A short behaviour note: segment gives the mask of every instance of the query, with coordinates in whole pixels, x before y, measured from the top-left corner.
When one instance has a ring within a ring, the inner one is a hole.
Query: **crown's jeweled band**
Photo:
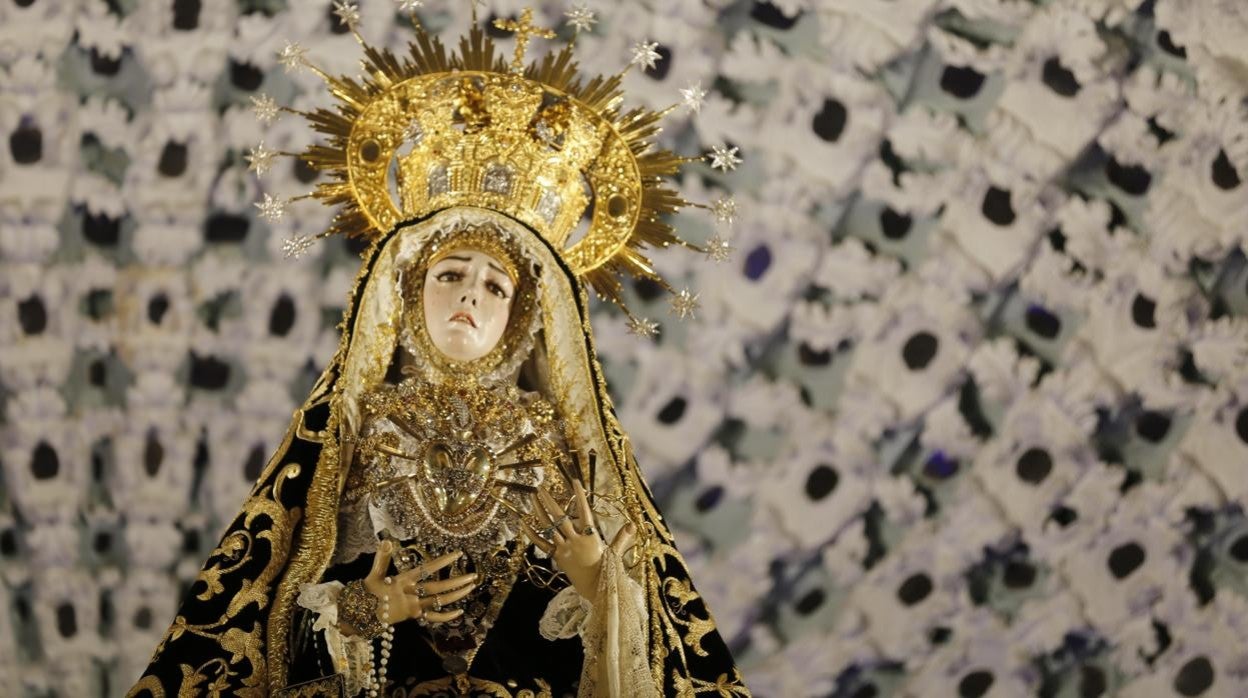
[[[395,86],[368,105],[356,120],[347,146],[348,166],[356,196],[371,225],[384,231],[398,222],[460,204],[488,208],[521,220],[561,250],[592,199],[596,202],[590,226],[593,233],[564,251],[563,256],[578,274],[599,267],[624,248],[636,224],[643,185],[637,162],[626,141],[594,110],[539,83],[515,75],[479,72],[415,77]]]

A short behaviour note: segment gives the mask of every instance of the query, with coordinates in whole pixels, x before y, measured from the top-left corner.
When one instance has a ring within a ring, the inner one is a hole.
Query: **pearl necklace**
[[[388,664],[392,647],[394,632],[394,624],[388,623],[380,637],[381,641],[380,659],[374,667],[370,667],[370,683],[368,690],[369,698],[376,698],[384,694]],[[389,596],[388,590],[382,598],[382,615],[388,622],[391,618],[390,613]],[[387,576],[384,580],[385,585],[389,586],[393,584],[393,577]],[[370,665],[372,662],[372,656],[370,651]]]

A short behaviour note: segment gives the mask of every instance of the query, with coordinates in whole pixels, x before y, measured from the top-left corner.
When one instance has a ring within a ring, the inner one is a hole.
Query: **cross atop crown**
[[[532,23],[533,12],[531,8],[525,8],[522,12],[518,21],[509,19],[496,18],[493,23],[496,28],[514,33],[516,44],[515,52],[511,67],[512,72],[519,73],[523,71],[525,53],[530,39],[535,36],[541,38],[554,38],[556,35],[554,31],[536,26]]]

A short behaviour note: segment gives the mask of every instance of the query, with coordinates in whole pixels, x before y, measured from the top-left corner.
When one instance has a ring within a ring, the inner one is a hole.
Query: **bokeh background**
[[[599,21],[579,42],[587,71],[617,72],[638,40],[659,43],[660,63],[626,79],[632,102],[665,107],[693,82],[709,91],[701,111],[676,110],[663,137],[683,154],[731,143],[746,162],[729,174],[692,166],[679,184],[688,199],[706,202],[732,191],[740,208],[727,263],[675,250],[658,256],[664,274],[700,292],[696,320],[675,322],[656,287],[632,287],[633,307],[665,324],[656,341],[630,337],[618,312],[599,307],[594,328],[623,420],[717,620],[758,696],[1248,696],[1248,266],[1243,249],[1248,232],[1248,6],[1239,0],[633,0],[589,2]],[[355,72],[359,48],[322,0],[0,0],[0,695],[119,696],[139,674],[189,584],[331,351],[359,249],[334,239],[297,261],[279,254],[284,237],[321,231],[330,212],[300,201],[273,225],[258,217],[255,201],[307,192],[317,173],[286,160],[258,179],[243,158],[262,138],[270,149],[299,150],[314,137],[295,116],[263,128],[250,109],[253,95],[305,109],[329,102],[313,74],[284,72],[274,55],[289,38],[330,71]],[[390,0],[364,0],[361,33],[398,47],[411,35]],[[424,23],[453,39],[468,26],[470,2],[427,0]],[[687,238],[704,240],[715,221],[697,210],[676,219]],[[533,0],[541,24],[560,26],[570,5]],[[516,16],[521,0],[487,0],[482,16]]]

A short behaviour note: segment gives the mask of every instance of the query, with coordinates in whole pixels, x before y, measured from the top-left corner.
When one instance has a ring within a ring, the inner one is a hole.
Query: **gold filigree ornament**
[[[520,512],[528,509],[528,498],[544,480],[544,471],[560,454],[550,435],[553,425],[541,415],[543,407],[523,404],[516,389],[488,389],[468,383],[433,383],[410,378],[398,386],[381,388],[365,396],[363,403],[367,424],[389,424],[391,428],[373,428],[360,442],[360,457],[371,480],[362,490],[393,524],[391,533],[406,539],[419,532],[432,558],[444,552],[459,550],[486,555],[512,538],[519,527]],[[546,484],[555,492],[567,495],[567,488],[558,482]]]
[[[570,486],[547,476],[561,454],[555,437],[559,429],[553,406],[541,399],[523,400],[515,386],[488,388],[468,382],[429,382],[412,377],[397,386],[384,386],[364,396],[366,434],[358,443],[362,468],[348,479],[344,502],[365,502],[370,520],[384,522],[384,536],[401,544],[394,561],[401,572],[450,552],[461,552],[463,556],[451,564],[450,575],[477,573],[482,581],[469,596],[444,607],[464,611],[455,621],[430,627],[431,645],[449,673],[464,674],[494,621],[526,560],[525,546],[516,544],[523,519],[531,526],[540,525],[528,511],[530,496],[543,484],[560,499],[570,498]]]
[[[525,9],[516,20],[498,20],[495,25],[517,37],[513,60],[497,54],[494,42],[476,23],[454,52],[424,30],[413,13],[414,39],[404,57],[370,45],[358,34],[358,22],[347,24],[363,48],[365,77],[333,76],[315,67],[297,44],[289,44],[280,55],[285,66],[309,68],[321,76],[337,101],[336,108],[299,112],[326,140],[298,153],[276,153],[299,158],[329,176],[307,195],[339,209],[327,231],[284,247],[291,255],[306,252],[311,239],[339,234],[374,239],[403,222],[420,219],[447,208],[465,206],[490,209],[520,221],[546,240],[577,277],[638,322],[624,304],[621,279],[626,275],[648,279],[670,290],[647,256],[648,248],[679,245],[704,253],[703,248],[681,239],[665,218],[688,206],[711,207],[686,201],[664,180],[700,157],[683,157],[655,145],[662,118],[681,104],[661,111],[623,108],[622,78],[636,61],[616,75],[588,77],[579,74],[572,43],[526,65],[525,54],[531,37],[552,38],[553,32],[533,26],[531,10]],[[585,25],[585,17],[569,16],[578,31]],[[720,148],[711,156],[717,167],[725,161]]]

